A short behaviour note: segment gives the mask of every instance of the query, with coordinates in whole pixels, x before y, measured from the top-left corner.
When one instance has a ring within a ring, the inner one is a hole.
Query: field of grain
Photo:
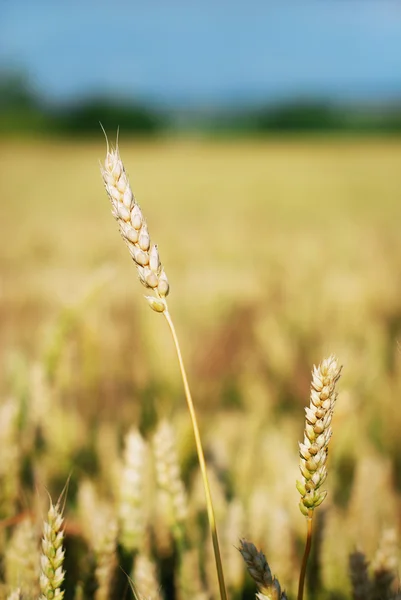
[[[298,441],[302,439],[313,365],[334,352],[343,366],[328,464],[327,499],[317,510],[314,542],[307,580],[307,600],[362,599],[350,590],[349,555],[359,549],[370,564],[371,600],[389,597],[384,579],[398,585],[401,483],[401,201],[401,141],[373,139],[316,139],[240,141],[170,140],[132,142],[121,137],[119,149],[170,282],[169,307],[177,328],[199,417],[214,499],[229,599],[253,599],[256,590],[236,547],[243,536],[262,549],[289,598],[295,598],[305,535],[305,519],[298,509]],[[105,145],[99,134],[99,142],[0,142],[0,233],[3,246],[0,255],[0,599],[20,586],[23,599],[38,598],[39,533],[48,508],[48,492],[55,504],[65,485],[65,599],[116,599],[133,597],[125,573],[130,574],[141,597],[187,600],[219,597],[193,438],[172,342],[163,317],[149,310],[133,264],[113,220],[99,172],[99,161],[104,159]],[[164,485],[157,474],[170,466],[176,480]]]

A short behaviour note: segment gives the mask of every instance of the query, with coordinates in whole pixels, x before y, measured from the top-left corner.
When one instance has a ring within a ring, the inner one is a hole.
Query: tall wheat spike
[[[329,442],[333,431],[330,426],[337,395],[335,387],[341,373],[341,367],[334,356],[330,356],[317,367],[313,367],[310,401],[310,406],[305,408],[306,418],[303,444],[299,443],[300,461],[300,469],[302,476],[302,481],[297,481],[297,488],[301,495],[300,510],[307,519],[307,536],[305,550],[300,575],[298,593],[298,600],[302,600],[303,596],[306,568],[311,546],[312,534],[312,523],[314,511],[325,499],[327,492],[319,490],[328,475],[326,466]]]
[[[107,141],[107,149],[105,162],[101,169],[104,184],[112,206],[112,213],[118,223],[122,237],[127,246],[131,256],[136,265],[139,278],[142,284],[149,290],[153,291],[153,295],[145,296],[151,308],[155,311],[164,315],[169,326],[174,341],[184,386],[187,403],[190,414],[205,492],[208,517],[213,545],[221,599],[227,600],[225,584],[214,511],[199,428],[178,339],[172,319],[168,310],[166,298],[169,292],[169,285],[167,277],[161,264],[157,246],[151,243],[148,228],[141,210],[133,195],[119,152],[118,145],[115,149],[110,147]]]

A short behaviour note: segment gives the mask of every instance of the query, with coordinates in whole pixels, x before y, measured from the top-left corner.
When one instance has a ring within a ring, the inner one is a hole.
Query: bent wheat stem
[[[190,414],[195,440],[199,463],[205,492],[208,517],[212,539],[219,585],[220,595],[222,600],[227,600],[223,569],[222,565],[216,524],[213,506],[203,449],[195,410],[189,386],[182,356],[178,339],[172,319],[167,309],[164,314],[170,329],[174,342],[176,350],[183,382],[187,403]]]
[[[312,538],[313,510],[310,510],[307,519],[307,535],[305,547],[300,574],[298,591],[297,600],[303,600],[304,587],[306,572],[307,565],[310,552],[311,548]]]
[[[171,330],[177,353],[193,429],[206,498],[207,510],[215,557],[221,600],[227,600],[221,559],[211,494],[207,474],[202,444],[195,411],[186,375],[180,348],[174,326],[168,311],[166,299],[169,293],[169,285],[167,277],[160,260],[157,246],[151,243],[148,227],[141,210],[134,196],[118,150],[109,147],[107,142],[107,152],[105,162],[101,169],[104,184],[112,206],[112,213],[118,223],[121,234],[136,265],[139,278],[143,286],[154,294],[145,297],[150,307],[156,312],[164,314]]]

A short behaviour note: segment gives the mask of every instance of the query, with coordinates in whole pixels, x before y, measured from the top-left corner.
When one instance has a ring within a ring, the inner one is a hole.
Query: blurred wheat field
[[[307,598],[351,599],[347,557],[356,548],[365,553],[374,571],[382,558],[386,540],[399,534],[401,471],[400,351],[401,325],[401,252],[400,237],[401,141],[394,139],[311,139],[256,141],[163,140],[150,142],[128,142],[121,137],[120,149],[135,195],[146,216],[152,238],[156,241],[172,287],[169,303],[180,336],[203,433],[215,500],[230,598],[253,598],[255,591],[235,547],[244,535],[261,548],[290,598],[295,595],[305,523],[298,509],[298,448],[309,391],[311,366],[334,351],[344,366],[329,458],[328,499],[320,511]],[[117,564],[140,582],[145,558],[158,573],[161,598],[216,598],[216,586],[193,444],[173,349],[164,321],[146,307],[134,268],[113,222],[97,164],[105,155],[105,143],[100,142],[2,142],[0,168],[1,195],[0,318],[1,401],[0,444],[4,466],[0,466],[0,508],[1,598],[25,584],[12,551],[19,526],[42,514],[37,502],[47,502],[46,489],[56,500],[71,474],[66,509],[66,598],[123,598],[127,583]],[[175,438],[187,506],[179,520],[165,508],[154,472],[160,459],[150,457],[154,434],[167,421]],[[134,428],[141,431],[146,467],[138,509],[141,525],[140,541],[124,542],[120,487],[129,459],[124,452]],[[95,535],[115,519],[115,527],[106,542]],[[104,564],[114,565],[105,588]],[[400,564],[393,542],[388,560]]]

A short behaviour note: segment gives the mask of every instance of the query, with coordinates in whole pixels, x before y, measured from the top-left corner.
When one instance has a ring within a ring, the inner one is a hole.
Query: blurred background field
[[[193,140],[130,141],[121,136],[120,147],[137,197],[145,213],[171,283],[170,307],[181,336],[205,440],[229,570],[233,593],[240,594],[244,569],[236,560],[238,537],[246,535],[265,550],[270,564],[287,590],[294,593],[304,522],[297,505],[297,442],[302,435],[304,405],[308,402],[311,366],[333,351],[345,365],[336,412],[327,486],[330,496],[320,513],[324,515],[323,540],[316,559],[313,586],[330,591],[329,597],[349,597],[347,556],[357,546],[372,560],[384,530],[399,527],[400,453],[400,352],[398,346],[401,325],[399,224],[401,211],[399,201],[401,145],[397,140],[320,139],[220,142]],[[118,503],[117,484],[108,485],[129,427],[139,427],[147,440],[164,417],[175,427],[181,465],[190,496],[192,516],[204,510],[198,490],[196,460],[173,348],[163,318],[148,310],[134,269],[110,215],[97,164],[106,149],[102,139],[97,142],[10,141],[2,144],[0,174],[2,183],[1,340],[3,410],[12,397],[18,408],[17,430],[12,434],[20,466],[14,471],[5,464],[4,478],[16,477],[3,519],[31,508],[47,489],[56,497],[71,474],[66,523],[75,523],[77,490],[89,477],[110,503]],[[231,509],[239,520],[231,524]]]
[[[120,153],[171,284],[169,307],[179,334],[203,434],[230,600],[255,598],[255,589],[236,547],[243,536],[261,548],[289,598],[295,598],[306,524],[298,508],[298,441],[302,439],[313,364],[334,353],[343,365],[328,464],[327,499],[318,510],[307,587],[308,600],[361,600],[350,587],[349,556],[355,549],[365,553],[374,589],[369,600],[379,600],[388,581],[399,587],[401,483],[401,249],[400,24],[398,4],[388,1],[347,2],[262,4],[254,0],[233,6],[185,7],[174,1],[167,7],[124,6],[125,19],[90,2],[65,7],[19,0],[6,6],[0,26],[0,394],[0,600],[20,586],[23,600],[38,598],[40,528],[50,494],[55,503],[65,486],[66,567],[65,599],[111,600],[132,597],[125,572],[131,575],[141,598],[206,600],[219,597],[194,444],[172,342],[163,317],[148,310],[133,264],[114,224],[98,167],[107,150],[99,120],[114,143],[118,126]]]

